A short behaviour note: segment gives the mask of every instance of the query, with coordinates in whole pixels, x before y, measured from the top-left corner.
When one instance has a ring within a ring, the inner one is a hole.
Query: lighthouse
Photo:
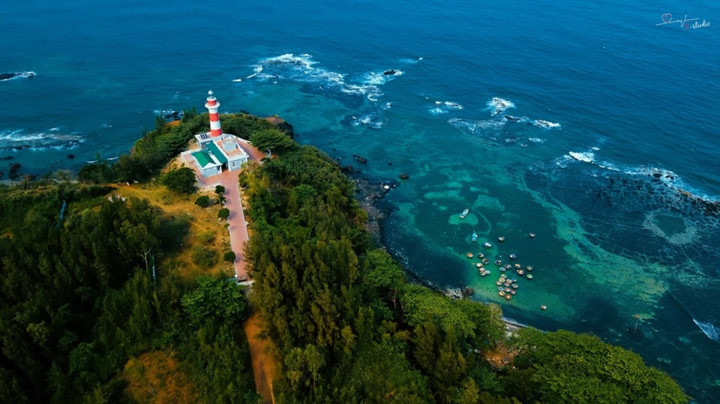
[[[210,177],[221,173],[226,170],[231,171],[239,170],[248,161],[249,156],[242,146],[247,143],[233,134],[223,133],[219,119],[218,110],[220,105],[214,96],[212,91],[209,90],[205,105],[209,112],[210,132],[203,132],[195,135],[198,148],[184,152],[184,155],[189,154],[194,158],[195,164],[198,170],[203,177]]]
[[[212,91],[208,91],[208,96],[206,100],[205,107],[209,110],[210,130],[210,136],[214,138],[220,137],[222,133],[221,125],[219,119],[218,111],[220,104],[214,96]]]

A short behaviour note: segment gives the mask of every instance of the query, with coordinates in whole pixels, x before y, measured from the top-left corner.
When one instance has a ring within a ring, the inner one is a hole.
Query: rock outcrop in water
[[[35,77],[35,73],[31,71],[26,71],[28,72],[16,72],[4,73],[0,73],[0,81],[5,81],[17,78],[31,78]]]

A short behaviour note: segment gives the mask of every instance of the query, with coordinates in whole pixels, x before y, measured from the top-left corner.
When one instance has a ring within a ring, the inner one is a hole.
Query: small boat
[[[476,267],[480,269],[483,268],[483,264],[478,262],[477,264],[476,262]]]
[[[533,266],[527,266],[526,269],[529,273],[530,272],[534,269]]]
[[[515,264],[514,267],[516,269],[520,269],[523,267],[519,264]]]
[[[489,259],[485,258],[484,259],[483,257],[482,262],[484,265],[488,265],[490,263]]]
[[[505,296],[505,292],[504,291],[500,291],[498,292],[499,296]]]
[[[478,238],[478,236],[476,232],[474,230],[471,236],[471,240],[472,242],[476,242]]]
[[[469,209],[465,208],[467,209],[464,209],[460,216],[461,219],[465,219],[469,213]]]
[[[526,277],[528,280],[532,280],[533,279],[533,275],[531,274],[527,274]]]
[[[506,294],[505,297],[506,300],[511,300],[512,298],[512,294]]]
[[[488,242],[486,242],[482,245],[484,246],[482,247],[489,248],[487,249],[492,248],[492,244]]]
[[[525,271],[521,269],[516,271],[519,276],[523,276],[525,273]]]
[[[472,252],[469,252],[466,254],[467,258],[473,258],[473,256],[474,256]]]
[[[531,239],[532,239],[536,237],[536,234],[531,232],[531,233],[528,234]]]
[[[546,305],[542,305],[540,306],[541,310],[545,311],[543,310],[547,310],[547,306]]]
[[[505,237],[503,236],[499,236],[498,239],[499,242],[503,242],[505,241]]]
[[[516,259],[517,258],[516,254],[512,253],[510,254],[509,255],[509,259],[512,260]]]
[[[475,255],[480,259],[484,258],[484,254],[481,252]]]
[[[500,266],[502,266],[502,261],[499,259],[495,261],[495,265]]]

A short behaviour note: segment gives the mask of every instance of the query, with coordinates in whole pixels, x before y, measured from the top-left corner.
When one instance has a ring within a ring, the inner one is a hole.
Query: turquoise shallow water
[[[557,2],[454,2],[419,6],[407,1],[301,5],[286,1],[252,5],[221,1],[211,5],[182,1],[171,7],[136,1],[112,8],[85,1],[62,4],[27,2],[4,6],[0,36],[0,72],[35,71],[36,78],[0,81],[0,154],[22,164],[21,172],[39,174],[56,169],[76,169],[88,159],[111,158],[127,150],[145,128],[153,128],[156,111],[202,107],[207,89],[214,89],[224,113],[245,110],[264,115],[278,114],[294,124],[300,142],[315,145],[370,177],[396,179],[403,171],[411,176],[384,198],[392,213],[385,224],[385,243],[410,271],[440,287],[474,286],[477,299],[499,302],[508,316],[545,329],[565,328],[590,332],[639,352],[649,363],[670,372],[701,402],[715,402],[720,395],[720,366],[717,362],[720,334],[719,218],[708,209],[720,194],[717,109],[720,102],[720,52],[716,22],[720,8],[708,1],[587,4],[566,0]],[[515,275],[520,286],[510,302],[498,297],[496,258],[507,264],[511,253],[518,255],[512,264],[533,265],[533,281]],[[709,20],[711,27],[684,30],[676,23],[657,26],[663,13]],[[482,252],[489,257],[492,275],[482,278],[465,254]],[[353,153],[369,158],[366,165],[355,162]],[[465,220],[457,217],[467,207],[471,212]],[[487,240],[494,246],[486,251],[480,244]]]

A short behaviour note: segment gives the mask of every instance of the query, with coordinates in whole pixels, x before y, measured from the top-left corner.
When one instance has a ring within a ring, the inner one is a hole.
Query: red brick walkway
[[[244,214],[238,181],[238,177],[239,171],[225,171],[220,174],[204,178],[197,168],[191,155],[188,154],[183,156],[183,160],[187,165],[195,170],[198,183],[201,187],[218,185],[222,185],[226,191],[225,195],[226,199],[225,207],[230,210],[230,214],[228,218],[231,247],[232,251],[236,254],[236,258],[234,262],[235,275],[239,282],[248,280],[248,274],[244,257],[244,247],[249,238],[246,219]],[[246,142],[241,142],[240,144],[250,157],[250,160],[260,161],[266,155]]]

